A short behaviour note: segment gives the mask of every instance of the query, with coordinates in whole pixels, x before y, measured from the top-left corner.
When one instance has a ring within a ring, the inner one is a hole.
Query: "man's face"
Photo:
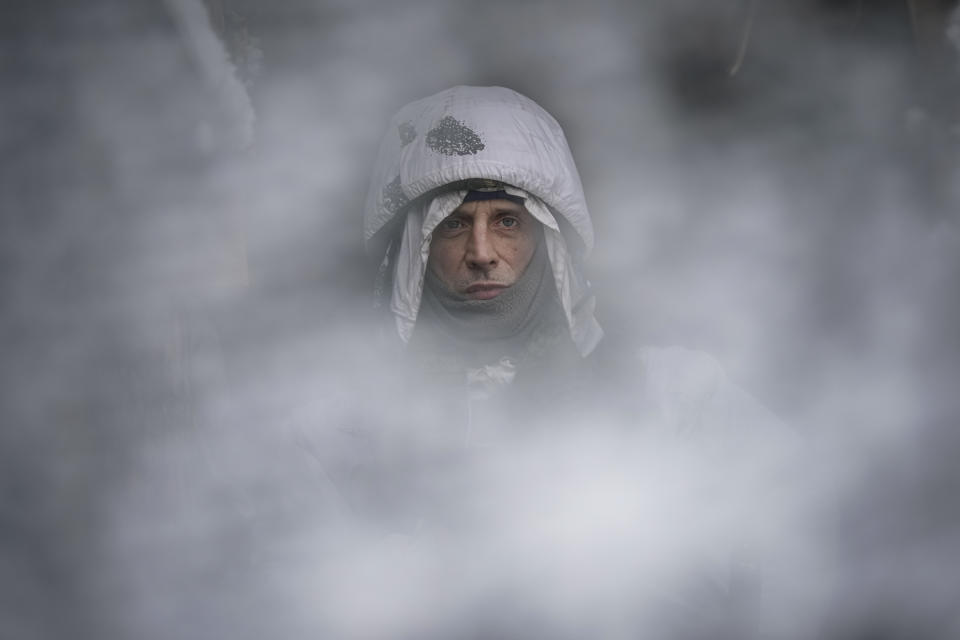
[[[502,199],[465,202],[441,222],[433,232],[428,265],[434,275],[453,292],[469,299],[486,300],[494,298],[506,288],[514,284],[529,264],[541,234],[540,224],[519,204]]]

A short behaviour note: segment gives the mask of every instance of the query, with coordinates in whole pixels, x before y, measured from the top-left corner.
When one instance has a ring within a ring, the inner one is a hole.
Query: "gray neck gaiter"
[[[425,276],[424,289],[416,327],[410,344],[415,350],[474,365],[505,357],[519,358],[538,330],[554,311],[561,311],[553,301],[555,297],[549,260],[542,239],[537,245],[530,262],[518,281],[491,300],[477,300],[464,298],[451,290],[428,269]]]

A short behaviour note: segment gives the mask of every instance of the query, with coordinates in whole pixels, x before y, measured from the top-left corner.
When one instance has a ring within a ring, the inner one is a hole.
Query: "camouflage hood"
[[[458,86],[406,105],[392,119],[379,152],[364,212],[364,240],[369,250],[385,253],[383,267],[391,272],[390,309],[395,318],[397,331],[403,342],[410,340],[418,313],[431,236],[436,225],[459,205],[468,191],[487,180],[505,184],[510,193],[526,198],[526,208],[545,227],[545,238],[556,287],[574,342],[582,356],[591,352],[603,335],[593,316],[594,302],[581,264],[593,245],[593,228],[585,202],[580,179],[564,135],[556,120],[531,100],[507,88]]]

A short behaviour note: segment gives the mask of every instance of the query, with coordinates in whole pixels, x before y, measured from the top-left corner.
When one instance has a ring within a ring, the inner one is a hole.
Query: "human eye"
[[[510,229],[519,226],[519,221],[516,217],[510,216],[502,216],[499,221],[500,226]]]
[[[442,231],[458,231],[464,227],[463,221],[457,218],[445,218],[439,225]]]

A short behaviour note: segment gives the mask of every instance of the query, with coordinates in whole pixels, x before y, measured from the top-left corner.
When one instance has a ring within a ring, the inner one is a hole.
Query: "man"
[[[528,98],[506,88],[458,86],[407,105],[394,116],[381,146],[364,215],[364,240],[380,263],[375,295],[386,316],[385,340],[397,346],[410,376],[401,382],[404,397],[419,398],[421,408],[408,410],[419,418],[382,429],[377,452],[387,452],[343,484],[368,511],[406,511],[407,533],[437,524],[443,529],[485,500],[477,494],[450,493],[468,474],[480,494],[500,475],[466,470],[508,451],[529,450],[511,457],[514,473],[525,474],[543,450],[557,446],[565,460],[564,439],[586,429],[588,450],[597,443],[604,453],[588,463],[602,469],[624,464],[628,478],[643,455],[649,467],[678,454],[673,444],[662,448],[662,435],[683,439],[682,448],[707,452],[701,460],[720,461],[718,477],[694,462],[695,479],[676,472],[685,463],[672,464],[655,492],[667,484],[720,487],[728,472],[758,450],[755,442],[780,429],[775,418],[733,384],[710,356],[678,348],[604,348],[604,334],[594,317],[595,302],[582,265],[595,240],[579,177],[563,132],[553,117]],[[744,590],[753,589],[752,569],[732,569],[726,564],[741,556],[732,543],[717,571],[731,580],[695,580],[712,587],[682,601],[700,611],[694,637],[745,637]],[[541,487],[524,483],[514,488],[535,504],[554,491],[554,480]],[[498,530],[518,527],[515,513],[484,516]],[[681,635],[689,614],[665,614]],[[637,445],[637,455],[619,459],[621,441]],[[629,520],[623,528],[639,534],[649,525]],[[649,489],[638,484],[625,487],[644,499]],[[566,466],[578,467],[588,457],[577,454]],[[654,437],[640,445],[631,437],[637,433]],[[532,432],[540,435],[532,447],[526,439]]]
[[[382,142],[364,212],[364,238],[369,250],[381,261],[375,295],[388,314],[386,334],[435,385],[459,386],[465,398],[512,396],[530,400],[511,405],[512,414],[533,403],[543,415],[542,396],[576,405],[603,395],[602,404],[626,404],[630,413],[654,414],[651,421],[669,430],[709,430],[717,415],[705,402],[721,407],[724,417],[738,412],[737,428],[750,430],[774,419],[729,381],[712,357],[682,349],[625,348],[620,344],[598,349],[604,334],[594,317],[595,302],[582,263],[594,244],[594,235],[580,180],[565,137],[557,121],[533,101],[507,88],[458,86],[407,105],[394,116]]]
[[[594,318],[594,300],[581,266],[593,243],[593,231],[577,171],[560,125],[544,110],[524,96],[505,88],[460,86],[407,105],[393,118],[380,150],[365,211],[364,235],[368,248],[382,260],[376,293],[389,313],[389,334],[433,382],[449,386],[460,382],[476,396],[504,395],[506,388],[515,385],[528,393],[548,376],[556,386],[561,377],[579,376],[604,334]]]

